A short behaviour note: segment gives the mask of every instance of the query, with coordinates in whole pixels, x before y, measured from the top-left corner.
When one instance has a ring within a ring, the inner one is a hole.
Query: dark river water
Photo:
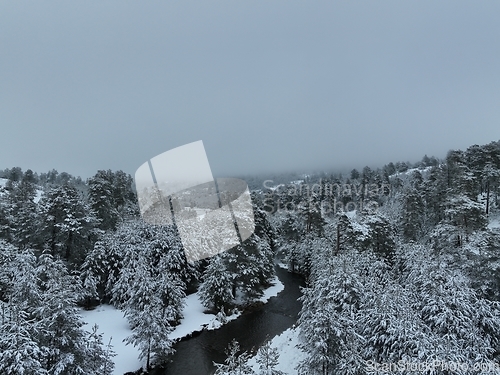
[[[271,338],[289,328],[296,322],[302,304],[296,299],[301,295],[299,287],[304,285],[303,278],[276,266],[276,273],[285,287],[283,291],[255,310],[245,314],[235,320],[228,323],[217,330],[205,331],[196,336],[177,343],[174,347],[176,352],[172,357],[171,362],[164,367],[155,369],[151,374],[158,375],[208,375],[214,373],[213,361],[223,363],[226,357],[224,353],[229,343],[234,339],[239,342],[242,350],[247,351],[255,350],[266,341],[267,337]]]

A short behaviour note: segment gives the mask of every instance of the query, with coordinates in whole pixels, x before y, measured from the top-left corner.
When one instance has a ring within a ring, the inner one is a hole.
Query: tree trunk
[[[151,347],[149,343],[147,355],[146,367],[147,371],[150,371],[150,359]]]
[[[487,183],[487,189],[486,206],[486,215],[490,214],[489,213],[490,194],[490,185],[488,180]]]
[[[71,231],[69,234],[66,248],[65,257],[66,260],[69,260],[70,255],[71,251],[71,245],[73,238],[73,234]]]
[[[336,241],[337,239],[336,244],[336,251],[335,255],[338,255],[340,250],[340,228],[338,224],[337,227],[337,236]]]
[[[56,239],[56,220],[54,215],[54,218],[52,228],[52,229],[51,248],[52,256],[55,257]]]

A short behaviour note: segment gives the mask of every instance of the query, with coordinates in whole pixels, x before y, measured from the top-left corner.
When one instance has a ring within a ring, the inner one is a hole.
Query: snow
[[[283,269],[288,270],[289,267],[288,264],[287,264],[283,262],[279,262],[278,261],[277,266]]]
[[[191,294],[186,299],[186,305],[183,311],[184,318],[181,320],[181,324],[171,333],[170,337],[173,339],[179,339],[188,335],[194,332],[200,331],[204,329],[213,330],[221,327],[223,323],[217,319],[216,315],[203,312],[206,310],[199,298],[198,294]],[[284,286],[276,276],[272,282],[273,285],[264,291],[264,295],[257,300],[266,303],[270,298],[275,296],[284,289]],[[234,320],[240,316],[241,312],[238,311],[229,316],[226,317],[226,322]]]
[[[0,196],[4,195],[5,194],[5,190],[2,189],[5,187],[5,186],[8,180],[6,179],[0,178]]]
[[[266,303],[270,298],[276,296],[284,289],[284,285],[281,282],[277,276],[275,276],[271,283],[273,284],[272,286],[268,288],[264,291],[264,295],[257,301],[260,301]]]
[[[488,229],[500,228],[500,217],[498,217],[490,219],[488,226]]]
[[[34,200],[35,203],[38,203],[42,197],[43,193],[43,191],[38,189],[36,191],[36,195],[33,200]]]
[[[278,185],[271,187],[265,187],[268,189],[272,191],[275,191],[281,188],[281,187],[285,187],[285,185],[283,184],[278,184]]]
[[[297,372],[296,368],[300,362],[306,358],[306,354],[296,346],[299,342],[299,329],[294,327],[293,327],[274,337],[271,341],[271,348],[277,348],[280,355],[279,358],[279,363],[275,369],[280,370],[286,374],[296,374]],[[248,360],[248,364],[252,367],[255,372],[258,373],[259,366],[256,361],[256,357],[254,356]]]
[[[194,208],[195,212],[196,211],[197,217],[200,221],[201,220],[205,217],[205,215],[211,211],[210,209],[198,208]]]
[[[356,218],[357,214],[357,210],[353,210],[351,211],[347,211],[346,210],[345,215],[352,220],[354,220]]]
[[[179,339],[188,335],[194,332],[201,331],[204,329],[214,329],[218,328],[223,324],[217,319],[216,315],[212,314],[204,313],[205,309],[201,302],[197,293],[187,296],[186,301],[186,306],[184,307],[183,314],[184,318],[181,320],[181,324],[175,328],[175,330],[168,336],[174,339]],[[239,317],[240,313],[235,313],[227,317],[227,321],[231,321]]]
[[[117,355],[113,359],[115,363],[114,375],[121,375],[127,372],[138,370],[144,364],[138,359],[139,351],[131,345],[124,345],[123,340],[130,335],[131,331],[123,312],[109,305],[101,305],[94,310],[88,311],[82,310],[81,313],[86,323],[85,328],[89,332],[95,323],[99,326],[98,332],[103,333],[103,341],[106,345],[112,336],[112,341],[113,349]],[[183,314],[183,318],[180,325],[176,327],[169,337],[173,339],[179,339],[198,331],[207,330],[213,330],[221,327],[224,323],[218,320],[216,315],[212,314],[206,313],[197,293],[186,296]],[[264,295],[258,300],[264,303],[276,295],[284,289],[284,286],[276,276],[272,282],[273,285],[264,291]],[[237,319],[242,313],[238,311],[227,317],[226,322]]]
[[[354,230],[359,232],[363,234],[364,236],[368,236],[369,234],[369,229],[367,226],[360,223],[354,220],[351,220],[351,224]]]
[[[420,172],[423,175],[428,172],[434,167],[432,166],[428,166],[426,167],[409,168],[404,172],[396,172],[388,177],[392,178],[391,179],[394,177],[411,176],[412,173],[416,171]]]
[[[109,342],[110,338],[112,339],[111,343],[114,351],[117,355],[112,359],[115,363],[114,375],[121,375],[130,371],[135,371],[142,367],[142,362],[138,359],[139,355],[138,349],[131,345],[127,345],[122,341],[132,333],[127,321],[123,314],[123,312],[110,305],[101,305],[94,310],[88,311],[84,310],[80,311],[86,324],[83,328],[90,332],[95,323],[98,325],[98,332],[103,334],[103,342],[106,346]]]

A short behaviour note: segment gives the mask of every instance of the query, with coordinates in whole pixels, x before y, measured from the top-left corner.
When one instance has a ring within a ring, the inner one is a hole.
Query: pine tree
[[[410,240],[416,240],[421,234],[424,228],[424,201],[419,190],[412,188],[407,191],[403,197],[403,207],[402,218],[401,216],[403,235]]]
[[[323,232],[323,227],[325,223],[323,216],[322,217],[321,202],[319,196],[315,193],[309,193],[305,196],[304,196],[300,206],[299,207],[299,211],[301,214],[305,223],[305,232],[313,232],[316,234],[321,235]]]
[[[257,353],[256,361],[259,366],[259,370],[258,375],[285,375],[282,371],[276,369],[276,367],[279,363],[279,352],[277,348],[272,347],[269,341],[268,341],[260,347]]]
[[[409,293],[396,283],[393,282],[376,291],[376,293],[367,295],[364,299],[363,306],[359,318],[360,332],[366,339],[362,353],[363,357],[382,363],[392,363],[417,358],[430,361],[437,344],[434,335],[430,334],[414,308],[414,301]]]
[[[348,348],[354,344],[348,341],[355,327],[356,317],[363,293],[361,272],[362,268],[358,260],[362,259],[361,255],[350,251],[328,259],[323,258],[323,263],[317,262],[317,268],[313,272],[311,276],[312,287],[305,289],[302,297],[303,305],[299,319],[299,325],[301,332],[302,342],[300,346],[309,356],[300,364],[298,369],[300,373],[327,375],[339,370],[338,365],[345,360],[340,348]],[[329,266],[322,267],[325,263]]]
[[[21,375],[39,375],[50,374],[43,366],[43,361],[46,354],[46,348],[40,347],[39,343],[35,340],[36,332],[32,321],[30,321],[29,314],[18,308],[14,305],[11,305],[8,312],[9,319],[0,324],[0,371],[2,374]]]
[[[113,182],[113,174],[111,170],[106,171],[100,170],[93,177],[88,179],[87,183],[89,187],[89,191],[88,192],[90,204],[92,208],[96,213],[99,220],[99,224],[100,228],[105,230],[110,229],[115,229],[118,219],[118,212],[115,206],[115,202]]]
[[[84,288],[82,298],[89,304],[94,300],[99,300],[103,302],[109,302],[112,297],[112,291],[115,284],[119,277],[123,262],[124,251],[118,233],[106,233],[94,244],[93,248],[87,255],[81,267],[81,272],[80,276]]]
[[[84,203],[82,198],[74,186],[68,185],[63,185],[49,190],[40,202],[40,217],[41,221],[40,230],[41,237],[44,244],[43,248],[49,248],[53,256],[58,255],[71,262],[80,266],[84,260],[87,252],[92,248],[94,236],[95,218],[89,207]]]
[[[34,199],[36,195],[36,187],[33,182],[32,173],[29,169],[26,175],[21,181],[13,183],[7,197],[6,213],[9,224],[8,232],[12,243],[21,248],[29,247],[33,247],[37,245],[36,231],[37,217],[37,211]]]
[[[85,343],[86,332],[82,329],[83,323],[76,306],[78,291],[78,284],[76,279],[68,274],[63,262],[55,260],[49,254],[43,254],[40,258],[39,264],[36,271],[41,283],[42,299],[40,306],[35,309],[35,313],[37,320],[36,326],[40,336],[40,343],[47,351],[43,366],[50,374],[79,373],[85,373],[86,356]]]
[[[381,256],[389,262],[393,261],[395,249],[395,236],[394,229],[388,219],[380,213],[375,213],[373,214],[369,214],[363,218],[363,222],[368,226],[369,232],[367,242],[372,250],[377,254]]]
[[[264,288],[268,286],[274,275],[273,253],[268,243],[256,234],[252,234],[242,245],[236,249],[238,255],[237,272],[236,282],[246,296],[250,299],[261,296]]]
[[[221,311],[228,312],[234,297],[232,293],[233,276],[227,269],[221,254],[212,258],[202,277],[203,281],[198,292],[203,305],[208,308],[217,311]]]
[[[125,303],[124,307],[126,316],[132,329],[132,334],[126,338],[126,342],[138,347],[140,351],[140,358],[146,360],[146,369],[150,371],[152,359],[162,361],[165,357],[173,352],[172,341],[168,336],[173,329],[169,322],[173,317],[167,315],[168,310],[160,293],[160,286],[158,281],[151,273],[151,268],[146,257],[139,257],[136,266],[132,283],[129,285],[130,289],[130,297]]]
[[[214,375],[250,375],[255,374],[251,368],[247,363],[249,356],[245,353],[238,354],[240,351],[240,347],[238,341],[234,340],[230,343],[226,352],[227,357],[224,364],[220,364],[213,362],[216,367],[216,371]]]
[[[432,351],[428,356],[444,361],[456,360],[472,365],[475,361],[488,362],[492,360],[493,354],[498,349],[498,339],[497,334],[492,332],[498,332],[499,316],[500,311],[497,303],[492,303],[478,298],[475,292],[470,288],[468,279],[463,273],[456,269],[451,268],[444,255],[434,254],[427,248],[413,245],[403,251],[405,270],[403,281],[408,285],[415,296],[414,305],[421,319],[431,331],[434,336]]]
[[[111,344],[111,338],[107,345],[104,345],[102,338],[102,334],[98,332],[98,326],[94,325],[87,339],[86,357],[88,358],[86,365],[87,374],[94,374],[96,375],[105,374],[109,375],[113,373],[114,363],[112,359],[116,354],[113,350]]]
[[[302,337],[302,343],[300,347],[308,354],[307,358],[299,365],[298,370],[300,374],[317,374],[326,375],[331,373],[335,367],[339,355],[338,350],[338,338],[333,330],[332,320],[335,316],[333,305],[327,301],[317,298],[315,289],[308,289],[304,291],[303,298],[304,302],[299,321]]]

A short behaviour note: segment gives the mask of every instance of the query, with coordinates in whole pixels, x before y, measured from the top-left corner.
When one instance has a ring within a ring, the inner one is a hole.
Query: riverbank
[[[123,340],[132,333],[125,317],[123,316],[123,312],[110,305],[100,305],[96,309],[89,311],[82,310],[81,314],[86,323],[84,328],[89,331],[95,323],[99,326],[98,332],[103,333],[103,340],[106,345],[110,339],[114,351],[117,355],[114,357],[115,367],[114,375],[121,375],[127,372],[135,371],[144,366],[144,363],[138,359],[139,352],[134,346],[124,344]],[[215,330],[241,316],[244,311],[237,309],[232,315],[222,319],[213,314],[206,313],[197,293],[186,296],[186,304],[183,310],[184,317],[179,324],[169,336],[171,338],[175,340],[180,340],[191,336],[196,333],[206,330]],[[265,290],[263,296],[252,302],[264,304],[271,298],[278,295],[284,288],[283,284],[276,275],[273,280],[270,287]]]
[[[299,349],[298,344],[300,343],[299,334],[299,329],[295,326],[288,329],[279,335],[273,337],[270,341],[271,348],[277,348],[279,355],[278,363],[275,369],[281,371],[285,374],[292,375],[297,373],[297,367],[306,357],[306,353]],[[256,355],[248,360],[248,365],[257,373],[259,373],[259,366],[256,361]]]
[[[304,286],[304,279],[299,275],[290,273],[277,266],[276,273],[285,288],[275,297],[269,299],[267,303],[255,306],[243,314],[239,318],[229,322],[216,330],[205,330],[190,338],[180,341],[174,345],[175,352],[167,362],[151,371],[151,375],[170,375],[174,374],[191,375],[203,375],[212,374],[215,369],[213,362],[222,363],[226,360],[225,351],[232,340],[238,341],[242,351],[255,353],[262,344],[280,334],[295,325],[302,305],[298,298],[302,295],[300,288]]]

